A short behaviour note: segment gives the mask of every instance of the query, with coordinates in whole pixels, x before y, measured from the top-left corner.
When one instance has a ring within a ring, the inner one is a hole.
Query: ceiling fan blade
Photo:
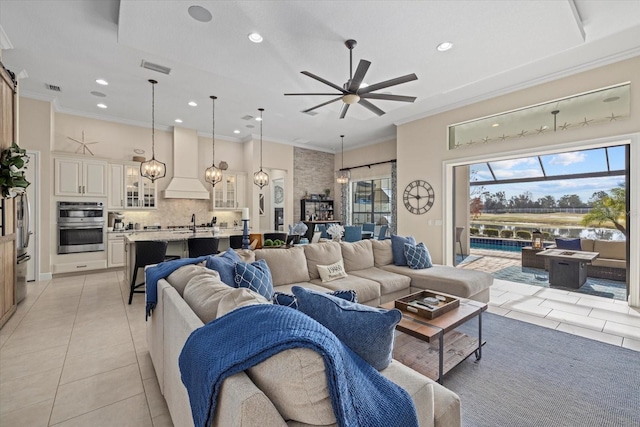
[[[352,93],[354,93],[358,90],[371,63],[371,62],[364,60],[360,60],[359,64],[347,90]]]
[[[305,113],[306,113],[321,107],[337,101],[342,99],[342,96],[338,97],[329,101],[322,103],[313,107],[303,111]]]
[[[339,95],[342,96],[341,94],[335,93],[285,93],[284,96],[295,96],[320,95],[325,96],[323,95],[330,96],[335,96]]]
[[[339,91],[344,94],[348,93],[341,87],[322,78],[314,74],[307,71],[302,71],[301,73],[310,77],[327,85]]]
[[[345,117],[350,105],[351,104],[348,104],[344,103],[342,107],[340,112],[339,119],[343,119]]]
[[[358,103],[371,111],[379,116],[386,114],[385,113],[385,112],[374,105],[368,101],[362,98],[361,98],[359,102]]]
[[[359,95],[361,98],[372,99],[388,100],[395,101],[409,102],[413,102],[418,98],[410,96],[405,96],[388,94],[366,93]]]
[[[401,84],[415,80],[417,80],[417,76],[413,73],[404,76],[377,83],[358,90],[359,95],[372,92],[381,89]]]

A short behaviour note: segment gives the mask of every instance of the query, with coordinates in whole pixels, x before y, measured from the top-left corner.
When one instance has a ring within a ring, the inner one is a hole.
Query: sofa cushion
[[[352,289],[356,291],[357,295],[358,301],[362,303],[367,303],[371,301],[377,301],[381,295],[380,286],[378,282],[353,275],[351,275],[344,278],[338,279],[328,282],[323,282],[319,279],[312,280],[311,283],[321,286],[330,290]],[[304,286],[305,288],[309,288],[308,286]]]
[[[323,283],[342,278],[348,277],[343,264],[342,260],[337,261],[337,262],[330,265],[322,265],[318,264],[317,267],[320,277]]]
[[[254,251],[247,249],[236,249],[234,250],[242,262],[250,263],[255,261],[256,257]]]
[[[341,242],[340,244],[342,256],[346,272],[370,268],[374,266],[374,258],[373,251],[370,239],[360,240],[361,241],[351,243],[347,242]]]
[[[570,250],[578,250],[578,251],[582,250],[582,249],[579,238],[571,239],[559,238],[555,238],[556,246],[559,249]]]
[[[336,420],[329,395],[324,364],[322,356],[313,350],[305,348],[295,348],[278,353],[246,371],[248,376],[256,385],[271,401],[285,420],[292,420],[311,425],[326,425],[336,423]]]
[[[193,311],[205,324],[237,308],[247,305],[266,303],[270,303],[264,297],[246,288],[234,288],[229,286],[210,274],[200,274],[192,278],[184,289],[184,299]]]
[[[235,271],[235,285],[239,288],[247,288],[260,294],[268,300],[271,300],[274,292],[273,285],[269,268],[265,260],[259,260],[252,263],[237,262],[234,267]]]
[[[594,251],[599,253],[599,258],[607,259],[622,260],[626,260],[626,241],[616,241],[598,240],[594,240]]]
[[[274,292],[272,299],[273,304],[287,306],[297,310],[298,308],[297,300],[293,294],[286,293],[280,292]],[[357,303],[357,293],[353,290],[338,290],[336,291],[326,292],[330,295],[347,300],[347,301]]]
[[[340,245],[338,242],[324,242],[322,243],[303,245],[304,249],[308,272],[311,280],[320,278],[316,265],[327,265],[332,264],[342,259],[342,255]]]
[[[206,262],[203,263],[186,265],[179,268],[169,275],[166,280],[176,289],[180,296],[183,296],[184,290],[191,278],[197,275],[204,274],[208,274],[215,275],[219,281],[219,274],[217,271],[209,269],[205,266]]]
[[[379,267],[383,265],[388,265],[393,263],[393,255],[391,243],[391,239],[379,240],[370,239],[374,255],[374,266]]]
[[[235,287],[235,271],[234,266],[236,262],[241,262],[241,259],[233,249],[229,248],[222,254],[214,256],[209,256],[206,263],[207,268],[218,271],[221,281],[231,287]]]
[[[310,280],[303,246],[296,246],[296,247],[284,249],[262,249],[254,251],[256,260],[264,259],[267,263],[271,272],[273,284],[275,286],[284,285],[299,282],[305,282]]]
[[[403,290],[409,291],[411,280],[409,276],[394,273],[389,271],[386,271],[376,267],[372,267],[372,268],[350,272],[352,275],[368,279],[379,283],[381,292],[381,296]]]
[[[407,265],[412,269],[418,269],[431,268],[432,266],[431,257],[429,252],[424,243],[421,242],[416,245],[412,245],[408,243],[405,243],[404,248],[405,256],[407,260]]]
[[[593,252],[594,252],[594,240],[592,239],[581,239],[580,241],[581,249],[582,251]]]
[[[393,255],[393,263],[397,266],[406,266],[407,262],[406,257],[404,253],[404,244],[408,243],[415,246],[416,242],[412,236],[404,237],[393,234],[391,236],[391,243]]]
[[[622,269],[626,269],[626,260],[622,260],[606,258],[597,258],[591,262],[591,265],[595,267],[604,267]]]
[[[386,310],[349,302],[339,298],[298,287],[294,287],[293,292],[297,299],[299,310],[313,318],[333,332],[341,341],[362,358],[378,370],[384,369],[391,363],[395,328],[403,316],[398,309]]]

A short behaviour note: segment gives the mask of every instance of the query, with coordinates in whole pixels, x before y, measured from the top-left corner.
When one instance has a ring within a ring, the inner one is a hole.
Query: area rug
[[[545,270],[527,267],[514,266],[510,266],[492,273],[494,278],[544,287],[549,287],[548,274]],[[581,288],[577,289],[565,288],[575,292],[626,301],[626,283],[622,282],[603,279],[587,277],[587,281]]]
[[[640,352],[622,348],[484,312],[483,316],[483,337],[486,341],[480,362],[471,356],[444,376],[444,386],[457,393],[461,397],[463,425],[473,427],[516,426],[520,427],[563,426],[640,426],[640,393],[639,389],[640,369]],[[461,328],[467,334],[477,336],[477,320],[473,319]],[[417,344],[427,345],[417,340]]]

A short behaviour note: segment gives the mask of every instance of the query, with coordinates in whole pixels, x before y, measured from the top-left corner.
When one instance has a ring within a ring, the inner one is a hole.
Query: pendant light
[[[261,189],[269,184],[269,175],[263,171],[262,162],[262,149],[263,127],[263,113],[264,109],[259,107],[260,115],[260,170],[254,173],[253,183]]]
[[[205,181],[211,184],[213,188],[214,186],[222,180],[222,172],[220,168],[216,167],[215,162],[215,100],[218,98],[215,96],[209,96],[212,100],[213,105],[212,126],[212,166],[211,166],[205,170]]]
[[[141,163],[140,168],[140,172],[143,177],[150,179],[152,183],[156,180],[165,177],[166,173],[166,164],[155,159],[155,123],[154,119],[155,99],[155,86],[158,81],[150,79],[149,81],[152,85],[152,155],[152,159]]]
[[[344,170],[344,135],[340,135],[342,142],[341,147],[342,155],[341,153],[342,166],[340,170],[336,172],[336,182],[340,184],[345,184],[349,182],[350,176],[349,170]]]

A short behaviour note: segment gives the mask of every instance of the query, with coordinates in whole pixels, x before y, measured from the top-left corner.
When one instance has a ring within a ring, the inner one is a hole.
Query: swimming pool
[[[481,238],[477,238],[471,237],[470,242],[471,248],[478,249],[494,250],[514,252],[521,252],[521,248],[525,246],[532,246],[530,241],[517,240],[501,239]]]

